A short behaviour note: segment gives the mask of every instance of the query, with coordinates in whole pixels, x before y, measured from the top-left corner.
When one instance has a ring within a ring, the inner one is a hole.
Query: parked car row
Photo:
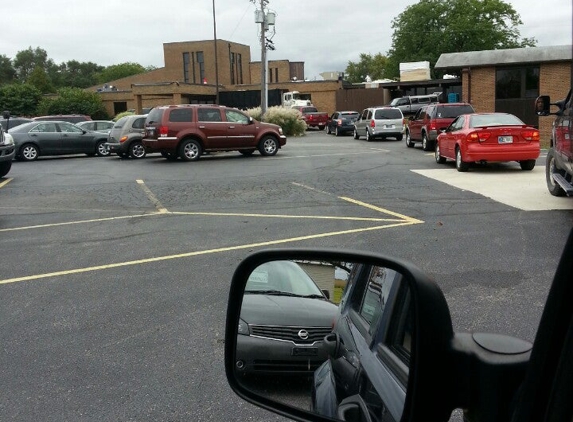
[[[349,133],[353,134],[354,139],[360,139],[363,135],[368,142],[378,138],[380,139],[393,138],[397,140],[402,140],[404,132],[405,122],[404,115],[398,107],[381,106],[379,107],[370,107],[365,109],[360,113],[356,111],[337,111],[331,115],[326,124],[326,133],[340,136]]]

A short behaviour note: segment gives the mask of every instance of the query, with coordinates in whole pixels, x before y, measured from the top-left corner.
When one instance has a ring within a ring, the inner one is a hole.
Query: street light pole
[[[216,28],[215,5],[215,0],[212,0],[213,18],[214,45],[215,63],[215,73],[216,95],[216,104],[219,104],[219,90],[218,67],[218,60],[217,39]]]
[[[261,25],[261,40],[260,38],[261,46],[261,116],[265,115],[267,108],[267,102],[266,79],[266,32],[266,15],[264,7],[265,5],[265,0],[261,0],[260,5],[263,17]]]

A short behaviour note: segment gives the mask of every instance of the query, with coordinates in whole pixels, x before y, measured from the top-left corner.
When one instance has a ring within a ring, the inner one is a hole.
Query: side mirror
[[[254,122],[254,121],[253,117],[249,116],[248,124],[253,124]]]
[[[351,252],[282,249],[259,252],[248,257],[236,268],[229,293],[225,340],[225,364],[227,379],[232,389],[244,399],[280,414],[302,420],[327,420],[320,417],[342,418],[351,414],[369,419],[360,400],[372,403],[373,397],[396,421],[425,420],[448,420],[454,400],[443,400],[444,391],[436,387],[436,380],[445,376],[451,366],[446,353],[454,336],[448,308],[442,293],[435,283],[413,266],[378,255]],[[330,299],[321,290],[329,291]]]
[[[535,105],[535,110],[537,115],[542,116],[546,116],[550,115],[550,97],[546,95],[542,96],[540,96],[536,98]]]
[[[9,119],[10,117],[10,111],[5,110],[4,112],[3,110],[3,118],[5,119]]]

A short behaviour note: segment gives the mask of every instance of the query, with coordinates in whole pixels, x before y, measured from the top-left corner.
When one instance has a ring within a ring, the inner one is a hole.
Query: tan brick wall
[[[469,81],[469,94],[467,98],[477,112],[491,112],[495,110],[495,68],[491,67],[485,68],[472,68],[468,75]]]
[[[267,79],[268,83],[286,82],[290,82],[290,65],[288,60],[281,60],[279,61],[269,61],[268,66],[268,71],[269,73]],[[259,79],[260,81],[260,74]]]
[[[565,98],[571,85],[571,62],[564,62],[562,63],[549,63],[540,65],[540,86],[539,91],[540,95],[550,95],[552,103]],[[548,116],[544,117],[539,117],[539,122],[540,138],[543,146],[548,147],[551,138],[552,124],[555,118],[554,116]]]

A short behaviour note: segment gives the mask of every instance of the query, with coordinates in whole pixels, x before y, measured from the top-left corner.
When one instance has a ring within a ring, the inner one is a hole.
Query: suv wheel
[[[427,135],[424,131],[422,134],[422,148],[424,151],[428,151],[432,150],[433,144],[432,142],[428,140]]]
[[[336,135],[334,136],[340,136],[340,133],[338,127],[336,127],[335,130],[334,134]]]
[[[353,138],[356,140],[358,140],[360,137],[356,128],[354,128],[353,134]]]
[[[12,164],[12,162],[11,161],[7,161],[5,162],[1,162],[0,165],[0,177],[3,177],[8,174],[11,168]]]
[[[373,140],[373,139],[368,130],[367,128],[366,131],[366,141],[369,142]]]
[[[326,134],[331,134],[331,130],[329,126],[327,124],[325,127]]]
[[[267,156],[274,156],[278,151],[279,146],[277,141],[274,137],[270,136],[266,136],[260,141],[259,146],[259,150],[262,155]]]
[[[534,160],[524,160],[519,162],[520,166],[522,170],[533,170],[534,166],[535,168],[536,161]]]
[[[130,144],[129,149],[129,156],[132,158],[137,159],[144,158],[146,155],[146,151],[141,141],[135,141]]]
[[[555,162],[554,153],[554,149],[550,148],[548,151],[546,161],[546,183],[549,191],[551,195],[556,196],[565,196],[565,191],[561,187],[553,178],[553,173],[564,175],[564,172],[557,167]]]
[[[183,141],[179,147],[179,155],[183,161],[195,161],[199,159],[202,152],[202,148],[200,144],[196,140],[188,139]]]

